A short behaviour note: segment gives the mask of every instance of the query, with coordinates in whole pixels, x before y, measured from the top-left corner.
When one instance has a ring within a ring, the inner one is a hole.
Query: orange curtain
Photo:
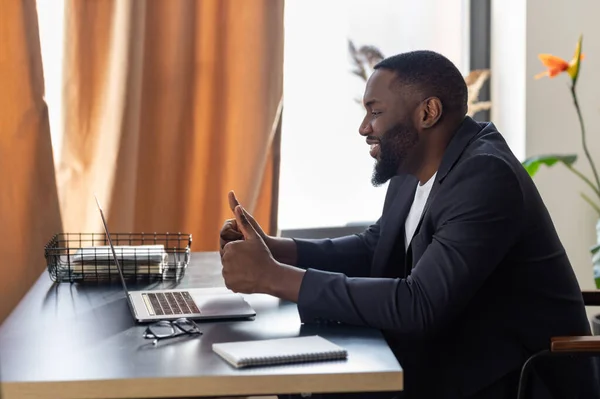
[[[283,71],[283,0],[163,0],[101,1],[67,0],[64,81],[64,133],[62,157],[57,176],[65,232],[101,232],[100,219],[92,196],[95,191],[108,212],[109,228],[115,232],[184,232],[193,234],[193,250],[217,250],[218,233],[225,219],[231,217],[226,195],[232,188],[265,229],[275,234],[277,201],[277,131],[281,114]]]
[[[44,84],[36,7],[35,0],[10,1],[2,0],[0,20],[0,168],[2,189],[0,189],[0,324],[45,269],[44,246],[53,234],[61,232],[61,225],[54,170],[47,106],[44,100]]]

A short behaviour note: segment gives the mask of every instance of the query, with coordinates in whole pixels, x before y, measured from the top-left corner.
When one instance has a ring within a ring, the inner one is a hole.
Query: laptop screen
[[[108,240],[111,251],[112,252],[114,261],[116,265],[123,288],[126,295],[126,298],[131,311],[135,318],[135,313],[133,308],[125,280],[116,252],[114,248],[105,217],[103,210],[96,195],[94,195],[100,214],[105,232]]]

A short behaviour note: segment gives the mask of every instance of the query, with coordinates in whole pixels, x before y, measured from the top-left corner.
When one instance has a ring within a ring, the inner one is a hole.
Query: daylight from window
[[[45,86],[45,98],[49,111],[49,119],[54,157],[55,164],[58,164],[61,155],[62,135],[62,110],[61,106],[62,76],[63,55],[64,9],[64,0],[37,0],[38,19]]]
[[[368,152],[369,148],[357,131],[364,114],[364,107],[355,101],[362,97],[365,82],[351,73],[351,64],[348,51],[348,38],[357,46],[374,45],[386,56],[401,52],[419,49],[428,49],[441,52],[452,60],[465,75],[468,71],[468,3],[464,0],[425,0],[419,2],[404,0],[286,0],[285,16],[284,110],[282,128],[282,146],[279,209],[279,228],[284,229],[341,226],[351,223],[372,222],[380,216],[387,186],[373,187],[370,181],[374,163]]]

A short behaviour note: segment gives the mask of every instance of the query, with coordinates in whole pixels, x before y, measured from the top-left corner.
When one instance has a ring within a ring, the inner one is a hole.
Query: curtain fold
[[[2,189],[0,195],[0,324],[4,320],[39,276],[45,270],[44,246],[54,234],[61,232],[61,222],[55,176],[47,106],[44,100],[44,84],[36,6],[35,0],[10,1],[2,0],[0,16],[0,125],[0,172],[2,176]]]
[[[234,189],[240,200],[266,230],[276,234],[278,151],[277,131],[281,113],[283,82],[283,1],[263,0],[92,1],[66,0],[66,34],[64,69],[64,132],[62,156],[58,169],[59,192],[65,232],[91,232],[102,231],[93,196],[96,192],[107,211],[111,230],[115,232],[184,232],[193,234],[193,250],[217,250],[218,234],[224,220],[232,216],[227,203],[227,191]]]

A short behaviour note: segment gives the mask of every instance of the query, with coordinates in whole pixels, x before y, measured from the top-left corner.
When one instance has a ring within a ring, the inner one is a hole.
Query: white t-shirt
[[[405,222],[405,250],[408,250],[409,244],[412,239],[426,203],[436,176],[437,172],[423,185],[418,183],[412,205]]]

